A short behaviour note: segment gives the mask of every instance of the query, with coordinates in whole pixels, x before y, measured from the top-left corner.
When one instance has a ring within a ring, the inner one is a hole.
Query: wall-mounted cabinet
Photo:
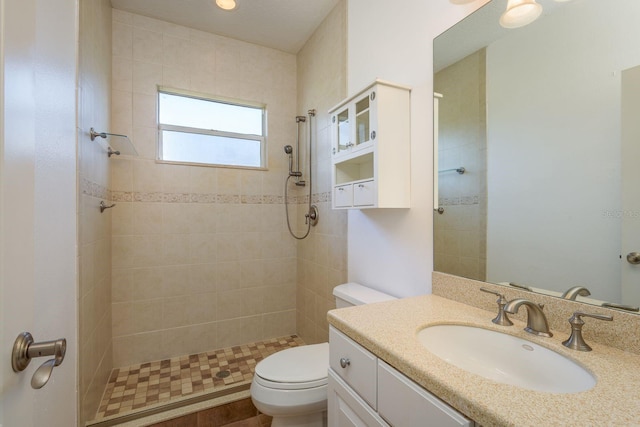
[[[377,79],[375,82],[355,95],[345,100],[330,110],[332,139],[332,171],[333,209],[364,208],[410,208],[410,88],[382,81]]]

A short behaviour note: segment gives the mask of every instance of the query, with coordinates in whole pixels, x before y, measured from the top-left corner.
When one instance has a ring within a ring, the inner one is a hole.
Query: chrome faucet
[[[575,286],[573,287],[572,287],[566,291],[561,295],[562,298],[572,300],[576,300],[577,295],[581,296],[585,296],[584,297],[591,295],[590,291],[585,287],[581,286]]]
[[[504,311],[511,314],[515,314],[521,305],[525,305],[527,309],[527,325],[524,330],[532,334],[548,337],[552,337],[552,334],[549,329],[546,317],[542,309],[544,306],[523,298],[517,298],[507,303],[504,308]]]

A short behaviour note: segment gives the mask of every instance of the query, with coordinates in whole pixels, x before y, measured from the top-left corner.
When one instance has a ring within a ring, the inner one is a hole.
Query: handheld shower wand
[[[289,156],[289,172],[285,181],[284,192],[284,201],[287,226],[290,233],[296,240],[301,240],[307,237],[311,231],[311,227],[317,225],[319,214],[317,206],[312,203],[313,195],[312,178],[313,174],[312,169],[312,156],[313,152],[312,145],[313,134],[311,118],[315,116],[316,110],[308,110],[309,119],[307,128],[309,133],[308,144],[306,147],[306,156],[308,159],[308,170],[307,170],[309,194],[304,196],[308,205],[308,211],[304,214],[307,231],[299,237],[292,229],[289,216],[289,203],[298,203],[297,200],[289,200],[288,188],[290,179],[295,176],[294,182],[296,186],[303,187],[307,186],[307,181],[299,179],[303,175],[299,167],[301,123],[307,122],[307,116],[296,116],[297,131],[296,146],[296,162],[294,171],[293,156],[294,148],[290,145],[286,145],[284,148],[285,153]],[[296,194],[298,201],[301,196]]]
[[[288,155],[289,159],[289,176],[299,177],[302,176],[302,173],[298,171],[293,171],[293,157],[292,153],[294,148],[290,145],[286,145],[284,148],[285,153]]]

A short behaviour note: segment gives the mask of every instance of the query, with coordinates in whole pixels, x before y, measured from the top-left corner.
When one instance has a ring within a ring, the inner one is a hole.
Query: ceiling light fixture
[[[235,9],[237,5],[235,0],[216,0],[216,5],[222,9],[228,11]]]
[[[506,11],[500,16],[500,25],[506,28],[518,28],[529,24],[536,20],[542,13],[542,6],[534,0],[508,0]]]

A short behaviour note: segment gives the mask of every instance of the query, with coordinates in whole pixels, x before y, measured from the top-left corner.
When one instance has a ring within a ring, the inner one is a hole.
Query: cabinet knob
[[[344,189],[345,188],[342,187],[338,188],[338,191],[344,191]]]
[[[347,368],[345,367],[350,366],[350,360],[348,358],[344,358],[344,357],[340,359],[340,366],[343,368]]]
[[[376,132],[374,131],[372,131],[371,134],[371,140],[375,140],[376,136]]]
[[[359,184],[358,187],[360,188],[364,188],[365,187],[364,184]]]

